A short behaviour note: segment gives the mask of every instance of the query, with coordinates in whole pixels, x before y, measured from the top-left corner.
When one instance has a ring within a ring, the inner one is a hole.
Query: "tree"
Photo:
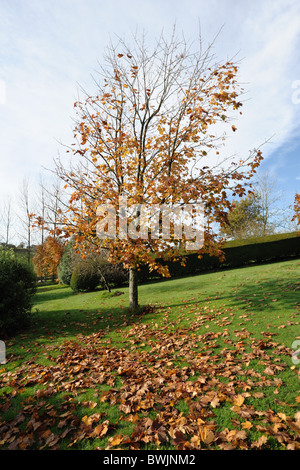
[[[7,197],[5,201],[4,202],[2,213],[2,223],[3,233],[2,237],[6,246],[11,242],[12,235],[11,232],[14,219],[12,211],[12,201],[11,197]]]
[[[61,283],[66,285],[70,285],[70,282],[73,270],[77,262],[79,262],[79,254],[76,254],[74,249],[75,245],[75,240],[72,238],[66,243],[62,257],[58,266],[58,278]]]
[[[256,193],[252,193],[239,200],[234,200],[231,208],[228,214],[228,221],[220,228],[220,233],[234,239],[248,238],[260,235],[264,228],[264,222],[260,198]]]
[[[294,215],[292,220],[295,221],[296,221],[297,224],[300,225],[300,193],[296,193],[294,203]]]
[[[63,233],[67,237],[73,236],[77,247],[97,250],[105,246],[110,251],[109,261],[122,264],[129,272],[129,307],[136,310],[138,304],[138,272],[140,265],[147,264],[151,270],[157,270],[165,276],[169,275],[168,270],[157,258],[174,259],[188,249],[188,236],[178,236],[175,222],[171,224],[169,237],[162,236],[163,219],[161,210],[158,219],[158,230],[153,233],[149,226],[154,219],[154,215],[147,218],[148,226],[143,217],[146,208],[167,208],[172,215],[175,207],[186,208],[201,203],[204,211],[205,224],[204,245],[197,249],[200,255],[205,252],[218,256],[223,255],[212,229],[212,221],[222,222],[230,205],[228,194],[244,195],[246,186],[262,160],[261,150],[253,150],[244,160],[220,159],[220,151],[227,135],[218,131],[220,125],[229,125],[230,132],[235,132],[236,128],[232,123],[232,114],[240,112],[239,89],[237,78],[238,67],[234,62],[217,63],[212,53],[212,44],[204,50],[201,39],[195,53],[184,39],[176,39],[175,30],[168,41],[162,34],[151,51],[144,38],[134,37],[132,47],[120,39],[117,45],[109,44],[99,75],[99,82],[95,78],[96,93],[74,104],[77,115],[74,133],[75,142],[69,149],[78,164],[66,168],[59,158],[56,163],[56,172],[71,192],[68,213],[60,214],[60,224],[56,233]],[[116,216],[116,235],[99,238],[96,234],[96,228],[106,221],[106,214],[98,212],[98,206],[112,208]],[[120,199],[126,200],[126,218]]]
[[[29,186],[29,180],[25,177],[20,188],[20,208],[22,213],[19,217],[23,226],[25,233],[26,231],[27,253],[27,257],[29,264],[31,261],[31,252],[32,236],[34,215],[34,211],[31,198],[30,199]]]
[[[255,188],[255,192],[259,200],[261,220],[260,226],[261,228],[259,235],[263,236],[284,230],[286,226],[286,222],[285,218],[288,208],[281,206],[284,199],[283,191],[280,190],[278,186],[278,182],[275,176],[265,171],[261,173],[257,174],[253,185]]]
[[[56,230],[59,220],[59,215],[62,211],[68,208],[63,200],[63,196],[61,188],[61,181],[55,174],[55,178],[46,185],[41,177],[40,180],[39,191],[37,197],[39,201],[39,211],[38,209],[39,216],[38,220],[43,221],[40,225],[42,236],[42,244],[44,239],[44,232],[51,232],[54,237],[56,236]],[[36,220],[34,225],[37,225]]]
[[[43,179],[43,178],[40,174],[39,184],[39,188],[37,194],[37,199],[39,207],[38,211],[40,214],[42,219],[45,220],[46,218],[46,192],[45,185]],[[43,225],[41,228],[41,245],[43,245],[45,241],[45,228]]]
[[[51,276],[54,281],[55,276],[57,276],[57,269],[64,251],[64,242],[60,239],[50,236],[48,236],[43,244],[37,246],[36,256],[33,258],[34,266],[38,276],[45,277]]]
[[[277,180],[275,176],[268,172],[264,171],[257,174],[251,184],[251,193],[247,196],[239,200],[234,200],[231,208],[228,214],[228,222],[222,226],[219,232],[233,238],[246,238],[256,236],[264,236],[285,231],[294,231],[295,227],[292,223],[291,207],[286,201],[284,193],[280,188]]]

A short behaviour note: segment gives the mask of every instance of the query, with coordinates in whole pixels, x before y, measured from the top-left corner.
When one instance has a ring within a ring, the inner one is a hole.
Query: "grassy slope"
[[[251,366],[257,373],[261,386],[254,387],[247,397],[246,373],[241,374],[239,381],[245,386],[235,392],[233,402],[228,398],[215,406],[210,403],[207,418],[215,434],[241,428],[243,423],[252,421],[253,417],[241,419],[241,409],[232,410],[232,405],[244,392],[248,409],[263,410],[272,410],[272,416],[264,415],[256,426],[249,425],[248,436],[235,441],[228,434],[226,439],[211,442],[202,436],[202,447],[214,447],[218,441],[241,449],[247,441],[247,447],[265,445],[264,440],[259,441],[263,433],[264,420],[280,421],[283,428],[278,425],[279,433],[284,429],[286,416],[292,417],[299,408],[299,379],[297,374],[299,366],[294,366],[287,350],[299,336],[300,282],[300,260],[219,272],[181,279],[170,280],[139,286],[140,305],[151,305],[157,308],[141,316],[133,316],[127,310],[128,288],[121,288],[123,294],[110,297],[107,293],[99,292],[73,295],[69,288],[56,286],[40,287],[36,297],[35,306],[37,310],[34,329],[19,335],[7,342],[8,363],[1,368],[4,384],[2,389],[3,423],[15,419],[28,406],[39,397],[39,390],[46,390],[50,383],[44,380],[27,379],[41,371],[40,367],[45,367],[45,374],[55,363],[57,357],[66,357],[64,344],[71,339],[82,345],[94,344],[91,334],[101,332],[96,347],[113,349],[119,364],[124,365],[118,354],[126,349],[136,362],[140,356],[145,358],[145,376],[153,377],[153,371],[147,375],[150,353],[160,360],[165,375],[170,368],[192,367],[193,371],[182,379],[195,381],[202,373],[195,360],[207,353],[211,359],[212,375],[227,383],[229,377],[214,369],[215,363],[227,360],[229,350],[233,351],[235,364],[246,358],[253,345],[253,339],[258,344],[266,343],[272,362],[267,361],[269,356],[259,355],[251,360]],[[132,434],[135,424],[124,418],[136,415],[120,409],[120,400],[115,404],[101,398],[104,391],[132,382],[121,373],[116,377],[114,368],[117,363],[111,362],[107,370],[112,376],[111,384],[108,379],[102,385],[76,390],[66,387],[66,392],[75,408],[72,412],[80,419],[86,416],[98,416],[101,422],[108,420],[113,426],[96,439],[85,430],[85,439],[76,439],[71,448],[104,448],[108,445],[116,446],[118,442],[113,440],[115,436]],[[38,444],[34,433],[26,448],[52,447],[67,448],[70,442],[67,437],[56,441],[47,440],[46,429],[44,437],[39,437]],[[39,411],[44,410],[45,402],[61,412],[67,407],[65,395],[61,393],[52,393],[40,406]],[[288,438],[276,438],[268,431],[267,445],[271,448],[281,448],[292,444]],[[181,398],[175,404],[176,411],[187,417],[194,402]],[[140,418],[150,417],[153,421],[161,412],[154,405],[140,410]],[[6,438],[2,445],[20,446],[16,436],[4,426],[3,434]],[[280,367],[270,377],[264,372],[271,363]],[[56,437],[64,428],[53,421],[51,429]],[[19,436],[30,428],[25,411],[26,420],[20,425]],[[162,445],[180,448],[179,441]],[[275,378],[279,380],[264,386],[264,380]],[[175,338],[170,351],[168,343],[170,337]],[[191,341],[189,347],[185,349],[187,334]],[[63,384],[71,380],[64,374],[62,378]],[[281,354],[277,346],[286,345]],[[209,382],[208,390],[214,389],[214,385]],[[216,383],[215,389],[220,389],[220,382]],[[164,347],[168,354],[163,356]],[[73,344],[73,354],[77,354]]]

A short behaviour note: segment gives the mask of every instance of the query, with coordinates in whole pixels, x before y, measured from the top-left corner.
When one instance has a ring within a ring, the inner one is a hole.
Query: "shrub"
[[[1,295],[0,300],[0,335],[10,335],[30,325],[32,302],[33,295],[36,287],[36,276],[31,265],[23,261],[18,260],[12,250],[6,250],[1,247],[0,250],[0,291]]]
[[[99,254],[91,253],[86,257],[85,263],[90,263],[90,270],[96,270],[98,277],[98,284],[101,284],[103,288],[108,288],[108,286],[120,286],[128,281],[128,272],[123,268],[121,264],[115,265],[112,264],[107,261],[108,254],[104,248]],[[70,285],[73,272],[77,264],[81,263],[82,259],[81,254],[75,252],[74,247],[75,244],[72,238],[66,246],[57,270],[59,281],[63,284]],[[78,277],[78,274],[74,274],[74,278]],[[72,285],[76,284],[74,280]],[[82,266],[86,266],[83,263]]]
[[[110,263],[101,264],[100,262],[100,268],[103,275],[108,285],[112,285],[116,287],[120,286],[127,282],[128,282],[128,271],[123,268],[122,264],[118,264],[114,265]],[[100,281],[104,288],[105,284],[101,278],[100,277]]]
[[[73,272],[71,277],[70,286],[74,292],[87,291],[91,291],[95,290],[100,283],[100,274],[98,269],[97,264],[93,259],[87,259],[81,261],[74,266]]]

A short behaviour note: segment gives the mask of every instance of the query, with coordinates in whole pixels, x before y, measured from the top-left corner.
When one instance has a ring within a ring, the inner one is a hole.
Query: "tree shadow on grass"
[[[38,288],[37,292],[34,298],[34,306],[48,301],[54,301],[79,295],[84,294],[79,292],[80,293],[75,292],[68,286],[60,286],[56,285],[56,286],[45,288]],[[109,291],[104,290],[101,286],[92,292],[94,293],[102,292],[105,293],[103,296]]]
[[[48,287],[43,288],[38,288],[36,295],[35,293],[34,301],[34,305],[36,305],[49,301],[63,299],[71,296],[72,292],[68,286],[59,287],[57,286],[52,287],[50,286]]]
[[[212,302],[217,300],[226,302],[228,306],[239,308],[251,307],[255,308],[264,309],[268,311],[275,311],[283,308],[290,309],[295,308],[296,304],[300,305],[300,283],[299,278],[295,273],[295,276],[282,280],[278,278],[271,280],[262,280],[257,283],[249,283],[241,281],[240,285],[234,286],[224,292],[217,291],[215,295],[205,293],[197,297],[190,291],[190,296],[195,296],[192,301],[188,299],[185,302],[173,304],[169,302],[168,306],[173,307],[200,305],[204,304],[208,301]]]
[[[20,345],[25,352],[32,345],[38,346],[43,343],[51,343],[53,344],[71,340],[79,336],[88,336],[93,334],[102,333],[104,338],[111,333],[121,333],[124,328],[141,322],[146,318],[155,319],[155,309],[150,306],[141,306],[137,312],[130,311],[128,307],[103,307],[102,305],[101,310],[97,309],[90,309],[72,308],[63,310],[33,311],[32,325],[29,329],[22,331],[16,336],[11,339],[15,345]]]

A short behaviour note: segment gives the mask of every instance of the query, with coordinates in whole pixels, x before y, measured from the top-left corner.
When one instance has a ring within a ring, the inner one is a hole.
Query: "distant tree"
[[[260,230],[260,235],[267,235],[285,230],[286,226],[286,219],[287,207],[284,207],[284,192],[280,189],[277,178],[269,172],[265,171],[256,175],[253,184],[254,190],[259,200],[261,221]]]
[[[234,200],[228,214],[228,221],[220,229],[220,234],[233,238],[246,238],[254,236],[264,236],[276,233],[294,231],[296,226],[292,223],[292,215],[291,208],[286,201],[284,193],[280,187],[276,177],[267,171],[258,173],[253,179],[252,185],[252,193],[238,200]]]
[[[45,185],[43,179],[43,178],[40,174],[38,193],[37,191],[38,211],[41,216],[44,221],[46,217],[46,192]],[[43,225],[40,230],[41,234],[41,245],[43,245],[45,238],[46,229]]]
[[[294,203],[294,215],[292,220],[295,221],[296,221],[297,224],[300,225],[300,193],[296,193]]]
[[[21,222],[23,227],[23,232],[19,235],[23,236],[23,233],[27,234],[23,237],[26,239],[27,251],[27,257],[29,264],[31,261],[31,254],[32,236],[34,215],[34,211],[32,199],[30,196],[29,187],[29,180],[25,177],[20,188],[20,199],[19,203],[21,214],[20,212],[19,218]]]
[[[11,197],[7,197],[4,201],[2,209],[2,215],[1,220],[2,224],[2,230],[1,237],[3,241],[3,242],[6,246],[10,244],[12,240],[13,235],[12,234],[12,230],[14,219],[12,208],[12,201]]]
[[[48,236],[44,243],[38,246],[37,247],[37,251],[35,257],[33,258],[34,266],[38,276],[46,277],[50,276],[53,280],[57,275],[57,269],[64,251],[64,243],[61,239],[50,236]]]
[[[257,194],[253,193],[239,200],[234,200],[230,209],[227,220],[221,228],[220,233],[231,239],[249,238],[255,236],[261,235],[264,229],[264,223],[260,198]]]

